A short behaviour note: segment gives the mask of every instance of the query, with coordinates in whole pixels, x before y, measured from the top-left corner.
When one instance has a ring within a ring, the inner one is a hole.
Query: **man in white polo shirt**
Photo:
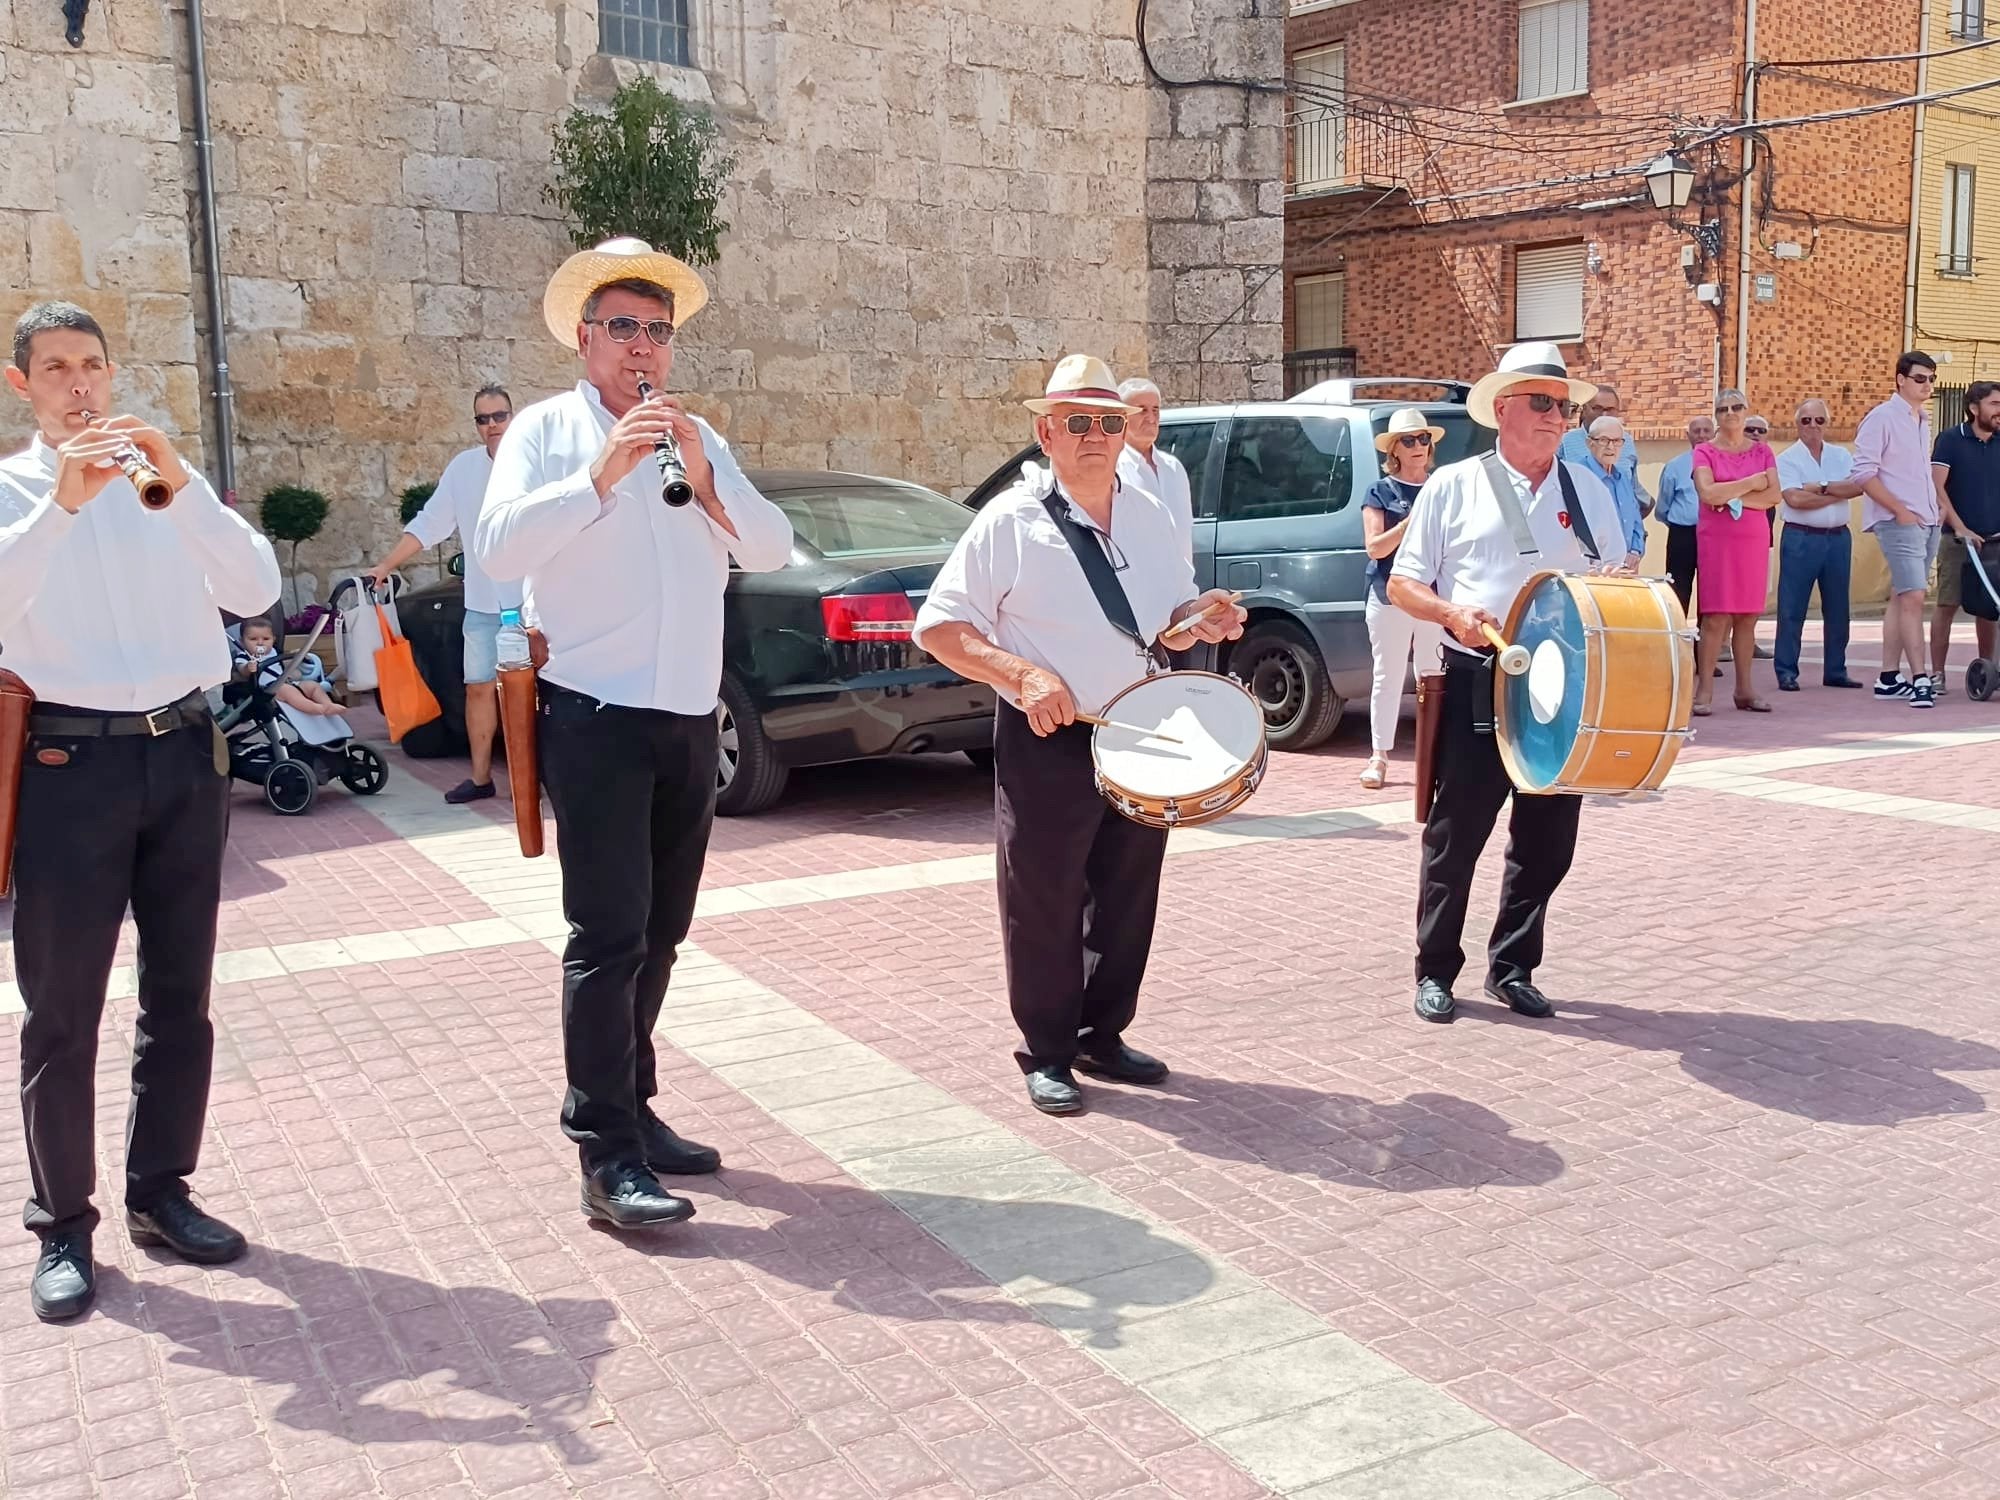
[[[1513,796],[1500,912],[1489,943],[1487,992],[1524,1017],[1549,1018],[1554,1007],[1530,980],[1542,957],[1547,907],[1573,859],[1581,801],[1577,795],[1514,795],[1493,730],[1493,656],[1482,627],[1498,627],[1530,575],[1538,570],[1599,571],[1625,555],[1624,531],[1615,502],[1587,467],[1558,460],[1571,405],[1594,393],[1590,383],[1570,380],[1558,346],[1533,342],[1514,346],[1468,396],[1472,419],[1499,432],[1495,454],[1463,460],[1437,470],[1416,497],[1388,584],[1391,604],[1446,629],[1446,679],[1437,753],[1437,787],[1424,833],[1420,886],[1416,1013],[1425,1020],[1447,1024],[1457,1017],[1452,986],[1465,960],[1460,941],[1475,868],[1502,805]]]
[[[1010,1003],[1024,1040],[1016,1053],[1033,1107],[1050,1114],[1076,1113],[1084,1106],[1073,1068],[1130,1083],[1158,1083],[1168,1069],[1124,1043],[1148,962],[1167,834],[1119,815],[1095,788],[1090,730],[1079,720],[1155,669],[1163,655],[1159,638],[1174,623],[1214,606],[1189,632],[1209,643],[1238,637],[1247,614],[1222,592],[1196,596],[1190,564],[1174,523],[1157,497],[1116,477],[1130,408],[1101,359],[1072,355],[1057,365],[1044,398],[1027,401],[1051,472],[1033,470],[982,508],[939,573],[914,625],[916,642],[954,672],[996,687],[995,768],[999,901]]]
[[[1849,523],[1853,500],[1862,490],[1852,479],[1853,459],[1845,448],[1825,442],[1830,410],[1824,401],[1814,397],[1800,404],[1795,415],[1798,439],[1778,456],[1782,494],[1777,637],[1774,666],[1780,691],[1798,691],[1803,622],[1817,587],[1823,619],[1823,681],[1826,686],[1858,689],[1864,685],[1846,672],[1852,544]]]
[[[502,387],[490,383],[475,394],[472,415],[482,443],[457,454],[446,468],[431,498],[409,523],[394,549],[370,573],[377,586],[424,548],[439,546],[456,532],[464,552],[463,609],[465,716],[472,765],[470,777],[444,794],[447,803],[462,804],[495,796],[491,772],[493,742],[498,727],[497,642],[501,610],[520,608],[523,592],[518,581],[495,583],[480,564],[470,544],[493,465],[493,458],[512,418],[511,398]]]
[[[1134,409],[1125,429],[1126,445],[1117,465],[1121,482],[1138,485],[1162,501],[1172,519],[1190,563],[1193,555],[1193,512],[1190,477],[1176,456],[1157,444],[1161,429],[1162,395],[1157,385],[1147,378],[1126,379],[1118,388],[1118,396]]]

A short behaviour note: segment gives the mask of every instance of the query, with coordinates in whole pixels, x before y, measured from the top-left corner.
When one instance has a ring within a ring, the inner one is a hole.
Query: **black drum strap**
[[[1164,648],[1142,635],[1128,597],[1097,533],[1074,519],[1069,513],[1066,500],[1059,496],[1053,483],[1039,497],[1072,551],[1107,621],[1122,634],[1126,635],[1149,664],[1148,673],[1166,668],[1171,664]]]

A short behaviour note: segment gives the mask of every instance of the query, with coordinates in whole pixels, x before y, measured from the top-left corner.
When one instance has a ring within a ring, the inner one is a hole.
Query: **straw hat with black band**
[[[1479,380],[1468,395],[1467,406],[1472,419],[1485,427],[1497,429],[1498,421],[1494,406],[1496,400],[1522,384],[1558,382],[1568,386],[1567,400],[1580,405],[1596,396],[1597,387],[1594,382],[1571,379],[1559,346],[1548,342],[1526,342],[1511,346],[1501,358],[1498,369]]]
[[[663,288],[671,299],[670,317],[676,329],[681,328],[706,304],[709,294],[705,284],[691,267],[635,238],[616,238],[570,256],[551,277],[544,296],[544,321],[556,340],[573,351],[579,348],[578,331],[586,304],[594,293],[611,284],[624,281],[645,281]]]
[[[1430,423],[1422,410],[1415,407],[1404,407],[1396,410],[1391,416],[1384,432],[1375,437],[1375,447],[1386,456],[1401,437],[1426,431],[1430,435],[1433,454],[1446,436],[1446,430]]]
[[[1044,397],[1026,399],[1023,404],[1038,415],[1049,416],[1058,406],[1073,406],[1131,414],[1139,410],[1118,395],[1116,378],[1104,361],[1094,356],[1072,354],[1063,358],[1050,375]]]

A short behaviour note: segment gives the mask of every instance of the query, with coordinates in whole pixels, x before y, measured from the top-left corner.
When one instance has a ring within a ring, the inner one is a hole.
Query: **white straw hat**
[[[1488,428],[1498,428],[1495,400],[1522,383],[1556,380],[1568,384],[1570,401],[1580,404],[1593,398],[1597,389],[1596,383],[1571,379],[1559,346],[1548,342],[1529,342],[1514,345],[1503,354],[1496,371],[1482,378],[1468,395],[1468,408],[1473,420]]]
[[[1376,437],[1375,442],[1378,451],[1386,453],[1398,437],[1427,431],[1431,436],[1433,448],[1444,440],[1446,433],[1443,428],[1430,424],[1424,413],[1418,408],[1404,406],[1393,413],[1384,432]]]
[[[1072,405],[1130,414],[1139,410],[1119,397],[1115,376],[1105,362],[1094,356],[1072,354],[1062,359],[1049,378],[1044,397],[1026,399],[1023,404],[1038,415],[1047,415],[1058,405]]]

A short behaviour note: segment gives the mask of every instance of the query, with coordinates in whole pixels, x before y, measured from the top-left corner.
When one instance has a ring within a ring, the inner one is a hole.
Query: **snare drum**
[[[1688,734],[1695,681],[1693,642],[1677,598],[1666,580],[1543,572],[1531,576],[1510,610],[1504,636],[1529,651],[1529,669],[1515,677],[1495,671],[1495,731],[1503,763],[1514,786],[1523,792],[1628,793],[1660,787]]]
[[[1262,779],[1268,758],[1263,713],[1255,699],[1233,678],[1192,670],[1162,673],[1137,682],[1111,700],[1101,717],[1116,722],[1097,725],[1092,734],[1092,756],[1098,789],[1124,816],[1150,826],[1169,829],[1199,825],[1219,818],[1246,802]],[[1180,742],[1167,743],[1136,730],[1157,731]]]

